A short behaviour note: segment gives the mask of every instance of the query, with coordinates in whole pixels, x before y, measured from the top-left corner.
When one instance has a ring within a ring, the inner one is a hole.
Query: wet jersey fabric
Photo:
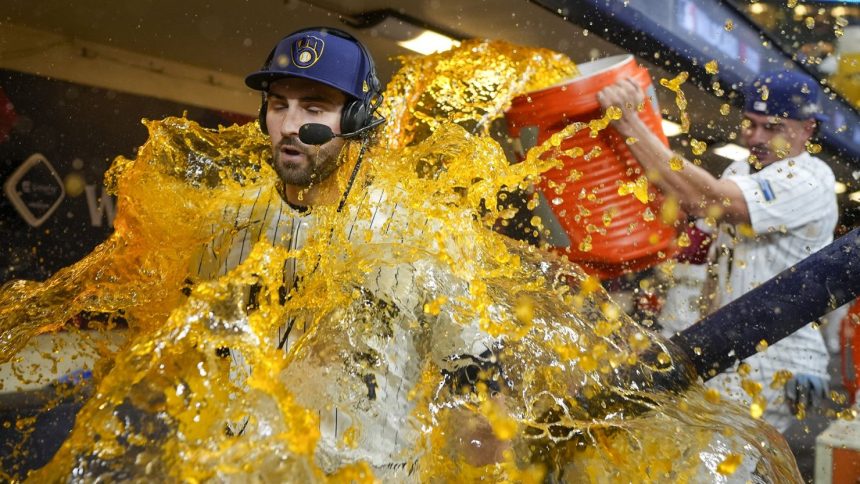
[[[725,305],[832,242],[838,213],[834,188],[835,178],[833,172],[825,162],[805,152],[800,155],[773,163],[754,173],[750,173],[750,164],[745,160],[735,161],[724,170],[722,177],[736,183],[741,190],[748,206],[751,222],[749,226],[721,224],[711,250],[717,273],[716,308]],[[762,384],[762,394],[768,401],[764,418],[781,431],[786,430],[794,418],[784,402],[782,385],[771,388],[776,371],[782,370],[812,375],[828,380],[828,353],[822,334],[810,324],[786,338],[771,345],[766,350],[744,360],[750,367],[749,378]],[[746,403],[750,403],[750,395],[739,386],[742,376],[731,370],[708,381],[709,385]]]
[[[441,315],[428,324],[416,328],[415,321],[424,318],[423,307],[428,297],[416,275],[432,273],[432,263],[419,260],[413,263],[398,263],[377,267],[367,275],[362,287],[371,310],[384,312],[385,318],[367,317],[373,327],[363,328],[358,339],[349,334],[316,336],[311,343],[295,347],[295,343],[311,329],[300,315],[280,324],[270,343],[295,354],[281,377],[300,405],[318,411],[321,436],[316,449],[317,463],[329,473],[350,462],[368,461],[377,477],[389,479],[406,479],[413,473],[414,449],[420,431],[412,413],[414,405],[410,392],[422,376],[423,362],[429,361],[438,368],[441,379],[458,388],[469,384],[469,377],[491,363],[490,357],[497,342],[474,324],[461,324]],[[292,250],[300,249],[316,230],[314,213],[300,212],[276,195],[261,191],[249,194],[247,201],[223,214],[226,220],[235,220],[236,230],[214,236],[213,242],[195,262],[199,278],[212,278],[225,274],[246,259],[256,241],[282,246]],[[405,209],[389,204],[381,190],[368,190],[359,203],[347,207],[353,217],[343,229],[346,237],[357,246],[370,241],[374,251],[405,244],[430,245],[437,228],[430,225],[404,230],[402,225],[421,221]],[[347,360],[360,366],[362,356],[375,355],[377,371],[366,373],[334,370]],[[284,267],[284,286],[290,289],[303,269],[290,257]],[[237,350],[230,353],[239,382],[253,371]],[[229,423],[229,433],[242,434],[247,421]],[[402,240],[404,232],[416,240]],[[338,355],[329,362],[322,355]]]

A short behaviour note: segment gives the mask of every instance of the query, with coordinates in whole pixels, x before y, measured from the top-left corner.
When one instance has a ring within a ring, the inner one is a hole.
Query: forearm
[[[749,223],[749,214],[744,197],[737,185],[731,181],[718,179],[702,168],[690,162],[668,148],[662,142],[638,117],[625,127],[626,134],[635,141],[628,146],[632,154],[643,167],[649,180],[659,187],[663,192],[677,197],[682,206],[688,213],[698,217],[706,217],[710,216],[733,223]]]
[[[596,97],[604,110],[613,107],[620,109],[622,116],[611,123],[623,137],[636,140],[630,146],[631,152],[644,168],[649,179],[666,193],[678,197],[679,201],[688,213],[701,217],[707,216],[737,224],[749,222],[749,214],[745,199],[739,187],[733,181],[717,179],[705,170],[685,160],[665,146],[662,142],[645,124],[639,116],[639,109],[647,100],[640,86],[631,79],[624,79],[601,90]]]

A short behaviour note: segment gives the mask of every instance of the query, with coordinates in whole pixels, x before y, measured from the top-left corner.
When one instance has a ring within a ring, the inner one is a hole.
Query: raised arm
[[[641,119],[638,114],[646,98],[639,85],[629,79],[625,79],[603,89],[598,95],[598,100],[604,110],[613,105],[621,109],[622,117],[613,122],[613,126],[624,138],[636,140],[629,147],[633,155],[643,167],[649,180],[660,188],[664,193],[676,196],[687,212],[698,217],[712,216],[719,221],[726,221],[734,224],[750,222],[749,210],[741,189],[732,180],[716,178],[704,169],[690,162],[666,147]],[[717,207],[716,211],[709,207]]]

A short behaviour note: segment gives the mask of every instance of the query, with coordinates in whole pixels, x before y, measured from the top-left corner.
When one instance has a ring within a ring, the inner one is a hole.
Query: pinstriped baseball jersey
[[[834,188],[835,178],[832,171],[825,162],[804,152],[798,156],[773,163],[756,173],[750,174],[750,165],[745,159],[734,162],[723,172],[723,177],[732,181],[741,189],[749,210],[752,229],[722,223],[712,248],[717,264],[718,283],[717,296],[719,306],[725,305],[825,246],[832,241],[838,213]],[[781,431],[785,430],[793,419],[781,399],[783,388],[771,389],[770,385],[776,371],[784,369],[796,373],[805,373],[827,379],[828,353],[821,333],[810,324],[792,335],[772,345],[768,349],[745,360],[753,369],[749,377],[762,383],[764,395],[769,402],[764,418]],[[745,401],[749,398],[740,388],[738,375],[726,372],[708,383]]]
[[[414,404],[410,399],[410,392],[420,378],[423,361],[429,360],[444,371],[456,372],[467,360],[490,350],[496,342],[474,325],[462,325],[441,314],[426,329],[416,328],[415,322],[423,317],[423,305],[427,295],[416,275],[432,273],[433,265],[420,261],[410,264],[395,264],[375,269],[364,281],[363,288],[388,311],[388,318],[371,318],[372,324],[387,326],[366,328],[355,338],[349,334],[317,335],[313,344],[299,348],[281,377],[296,397],[299,404],[319,412],[321,437],[316,451],[317,460],[324,470],[331,471],[344,464],[363,460],[370,463],[378,477],[405,478],[413,471],[410,456],[419,434],[418,424],[411,414]],[[257,241],[279,245],[292,249],[301,248],[314,228],[313,213],[303,214],[287,204],[272,189],[250,193],[244,205],[225,209],[225,220],[234,219],[234,230],[219,235],[195,263],[198,274],[206,278],[223,275],[246,258]],[[368,241],[375,252],[404,243],[428,248],[433,245],[433,234],[440,230],[405,209],[387,202],[385,192],[368,189],[360,202],[348,207],[350,220],[344,228],[346,237],[358,246]],[[342,360],[332,361],[328,369],[320,354],[380,354],[377,371],[361,375],[328,370],[342,365]],[[295,342],[309,329],[301,317],[284,322],[272,336],[272,342],[287,351],[293,351]],[[300,271],[289,258],[283,272],[285,284],[289,288]],[[251,371],[239,352],[231,351],[234,368],[246,375]],[[354,426],[358,429],[356,446],[344,445],[344,435]],[[241,433],[248,420],[230,426],[232,432]],[[314,345],[327,349],[314,355]],[[416,223],[425,224],[420,227],[407,227]],[[411,240],[402,240],[406,232]]]

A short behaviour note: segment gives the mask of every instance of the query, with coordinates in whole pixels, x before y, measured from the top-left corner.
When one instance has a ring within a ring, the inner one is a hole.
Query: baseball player
[[[423,248],[433,247],[433,235],[441,229],[418,219],[407,208],[390,203],[384,190],[366,189],[348,206],[336,175],[345,166],[341,152],[350,138],[365,143],[364,135],[385,120],[375,114],[382,97],[371,56],[359,41],[345,32],[328,28],[311,28],[288,35],[271,52],[262,69],[247,76],[246,85],[263,93],[259,119],[261,129],[271,137],[272,165],[281,183],[277,191],[257,189],[223,214],[236,229],[213,234],[213,241],[195,261],[197,276],[206,279],[223,275],[246,259],[255,243],[264,242],[298,251],[319,231],[314,206],[335,205],[346,214],[343,237],[357,247],[368,244],[409,246],[405,236],[420,240]],[[293,315],[272,334],[271,343],[290,354],[290,361],[280,378],[302,406],[319,412],[320,436],[315,455],[317,462],[326,473],[358,461],[368,462],[377,477],[403,480],[414,473],[420,425],[412,414],[415,396],[410,393],[421,378],[425,360],[440,368],[439,379],[458,389],[477,383],[473,375],[491,370],[494,340],[473,325],[464,325],[441,315],[430,325],[421,323],[426,317],[422,308],[430,296],[415,276],[444,278],[429,261],[420,261],[385,263],[367,275],[360,288],[364,301],[345,309],[341,319],[353,318],[363,324],[333,325],[317,331],[306,345],[294,345],[311,329],[307,318]],[[283,298],[293,297],[297,280],[311,268],[298,266],[296,258],[288,258],[283,271]],[[245,378],[253,371],[240,352],[223,350]],[[228,432],[234,435],[253,432],[248,419],[228,424]],[[485,439],[479,454],[493,448]],[[495,381],[484,382],[491,389],[499,384]],[[490,450],[490,461],[498,450]]]
[[[711,248],[711,261],[716,264],[717,286],[713,294],[715,308],[728,303],[831,242],[838,215],[833,172],[825,162],[809,153],[807,148],[819,122],[824,121],[819,102],[820,90],[817,81],[797,72],[784,70],[763,73],[744,86],[744,117],[740,129],[740,138],[750,151],[750,160],[738,160],[729,165],[719,178],[664,147],[639,118],[637,108],[644,100],[644,94],[633,81],[623,80],[604,89],[597,97],[603,107],[619,106],[623,116],[613,124],[620,134],[638,140],[629,148],[657,185],[666,193],[674,195],[690,215],[717,222],[710,230],[715,238]],[[782,432],[788,428],[800,402],[808,407],[826,397],[828,354],[822,335],[810,325],[771,346],[762,345],[762,351],[745,361],[741,371],[726,372],[707,383],[748,405],[757,394],[767,402],[763,418]],[[779,370],[788,370],[793,376],[788,382]],[[744,379],[759,383],[741,388]],[[699,228],[708,227],[700,219]]]

